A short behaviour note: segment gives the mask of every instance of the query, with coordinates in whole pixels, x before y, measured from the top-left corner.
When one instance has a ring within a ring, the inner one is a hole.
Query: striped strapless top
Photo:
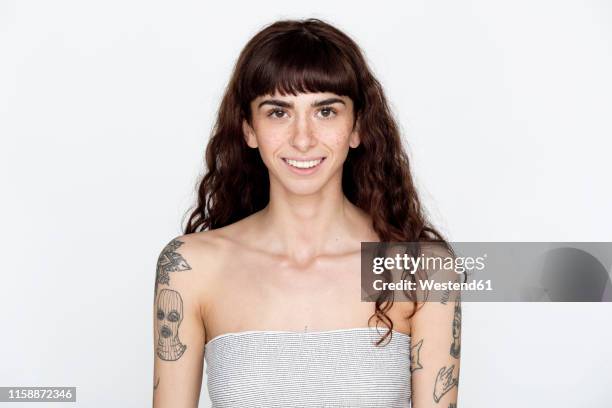
[[[213,408],[280,407],[326,407],[409,408],[411,395],[410,358],[410,336],[393,330],[391,342],[387,337],[381,346],[374,346],[376,342],[387,329],[359,328],[312,332],[270,331],[248,331],[223,334],[212,339],[205,345],[205,358],[208,390]]]

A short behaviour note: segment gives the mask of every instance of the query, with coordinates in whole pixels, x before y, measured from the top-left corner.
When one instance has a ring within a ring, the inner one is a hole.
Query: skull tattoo
[[[179,359],[186,349],[186,345],[182,344],[178,336],[178,330],[183,317],[183,304],[182,299],[179,293],[168,289],[164,289],[159,292],[157,300],[157,331],[158,335],[157,354],[162,360],[174,361]]]

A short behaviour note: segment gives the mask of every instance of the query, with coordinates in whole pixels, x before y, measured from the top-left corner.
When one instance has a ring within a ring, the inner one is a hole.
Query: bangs
[[[358,78],[349,58],[330,42],[323,41],[311,33],[300,31],[293,31],[271,39],[255,49],[247,59],[244,74],[240,79],[238,88],[244,111],[250,115],[250,102],[260,96],[277,92],[282,95],[315,92],[330,92],[338,95],[351,97],[357,110],[361,102]]]

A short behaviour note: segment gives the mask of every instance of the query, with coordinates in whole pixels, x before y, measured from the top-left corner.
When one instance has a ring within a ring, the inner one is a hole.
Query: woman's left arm
[[[461,299],[459,291],[450,291],[438,299],[419,303],[417,311],[411,319],[411,334],[412,408],[457,408],[457,403],[460,363],[461,335]]]

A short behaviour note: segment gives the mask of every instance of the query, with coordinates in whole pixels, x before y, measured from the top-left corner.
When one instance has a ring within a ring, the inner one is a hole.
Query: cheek
[[[348,153],[349,147],[349,139],[348,134],[336,131],[329,131],[321,134],[320,141],[325,145],[337,155],[342,156],[346,153]]]
[[[329,146],[335,150],[338,149],[344,149],[348,148],[350,139],[350,135],[352,128],[347,124],[341,123],[343,124],[338,123],[328,127],[322,126],[319,130],[320,139],[326,143]]]
[[[267,131],[263,130],[258,132],[257,140],[259,149],[264,160],[272,155],[279,149],[282,147],[286,138],[282,132],[278,131]]]
[[[347,147],[349,143],[349,139],[348,136],[344,135],[338,135],[340,136],[336,136],[333,140],[334,146],[339,149],[343,149]]]

